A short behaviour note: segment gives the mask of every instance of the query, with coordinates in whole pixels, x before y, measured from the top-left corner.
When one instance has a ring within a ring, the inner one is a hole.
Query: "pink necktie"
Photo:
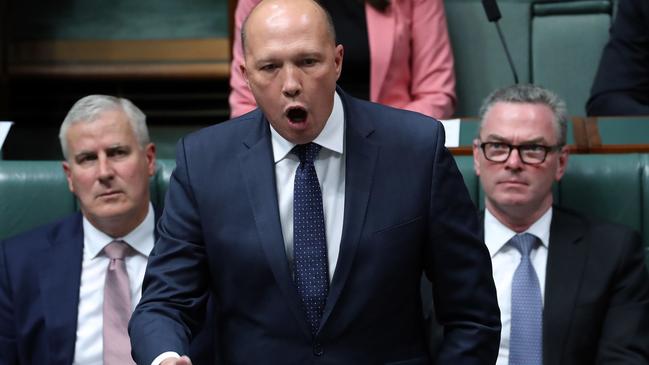
[[[124,259],[131,250],[130,246],[123,241],[113,241],[104,247],[104,253],[110,260],[106,276],[104,291],[103,318],[103,353],[104,365],[116,365],[135,364],[131,356],[131,348],[127,328],[131,313],[131,297],[129,281]]]

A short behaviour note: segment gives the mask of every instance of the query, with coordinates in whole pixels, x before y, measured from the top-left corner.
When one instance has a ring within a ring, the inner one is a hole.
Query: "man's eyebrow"
[[[115,150],[116,149],[120,149],[124,148],[129,149],[130,147],[129,145],[117,144],[113,145],[112,145],[106,148],[107,151]]]
[[[85,157],[96,155],[96,152],[94,151],[81,151],[73,156],[75,160],[78,160]]]
[[[494,140],[500,142],[504,142],[511,143],[510,139],[501,136],[496,134],[490,134],[484,139],[487,140]],[[526,140],[518,144],[532,144],[547,143],[547,140],[543,137],[538,137],[528,140]]]

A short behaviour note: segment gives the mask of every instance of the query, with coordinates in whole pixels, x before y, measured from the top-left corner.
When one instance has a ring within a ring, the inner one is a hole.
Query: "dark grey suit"
[[[614,364],[649,364],[649,278],[644,258],[644,251],[640,236],[634,231],[624,226],[591,220],[574,212],[554,207],[546,272],[544,318],[544,361],[545,365]]]

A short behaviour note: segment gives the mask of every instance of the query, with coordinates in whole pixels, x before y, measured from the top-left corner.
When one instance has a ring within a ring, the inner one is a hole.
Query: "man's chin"
[[[116,200],[114,201],[107,201],[89,209],[86,209],[85,211],[88,215],[98,218],[96,219],[107,220],[118,219],[129,214],[134,208],[127,201],[121,200]]]
[[[503,208],[510,209],[518,209],[523,208],[530,205],[531,201],[530,197],[524,194],[514,194],[508,193],[506,194],[502,194],[494,199],[495,204]]]

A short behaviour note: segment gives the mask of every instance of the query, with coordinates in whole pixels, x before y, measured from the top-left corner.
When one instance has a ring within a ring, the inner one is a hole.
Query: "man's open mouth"
[[[307,111],[304,109],[300,107],[293,107],[288,110],[286,114],[290,121],[296,123],[300,123],[305,121],[307,116]]]

